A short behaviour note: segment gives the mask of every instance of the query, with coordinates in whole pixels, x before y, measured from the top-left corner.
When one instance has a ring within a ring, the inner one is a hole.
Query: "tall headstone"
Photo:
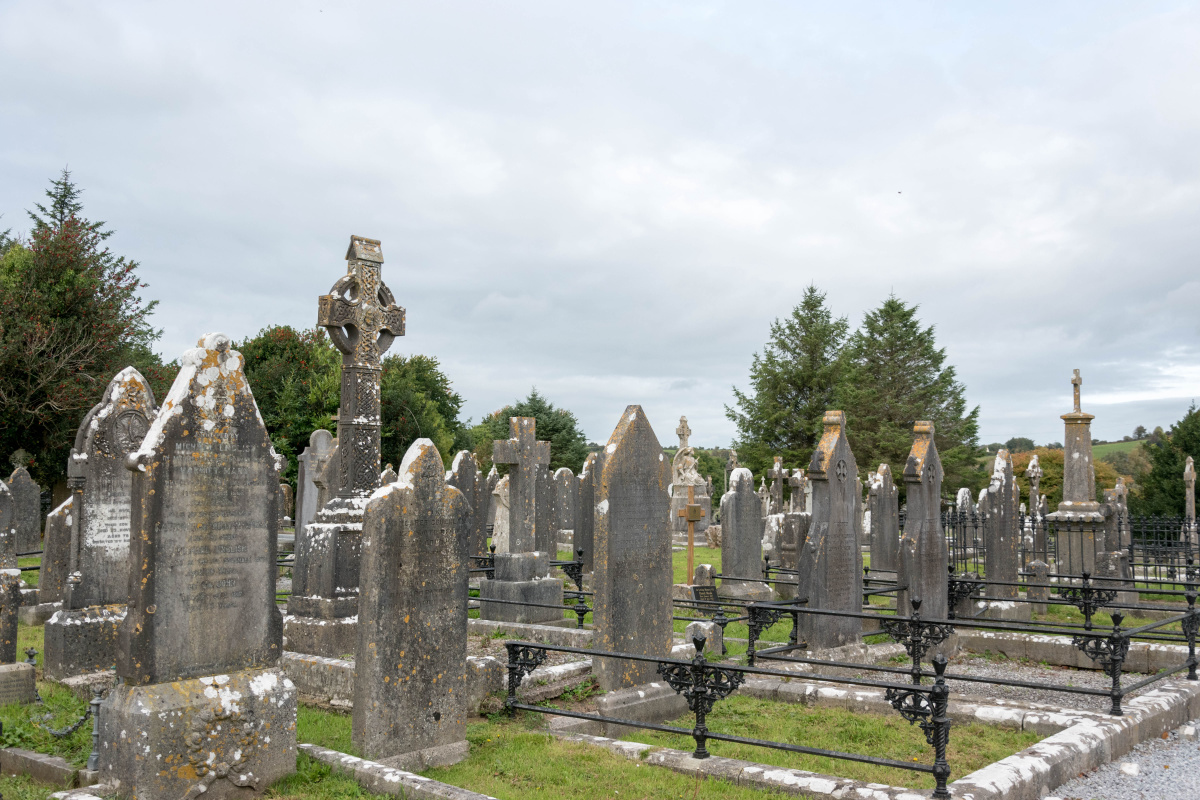
[[[466,726],[468,686],[466,676],[469,531],[475,511],[455,483],[443,479],[442,459],[435,445],[429,439],[418,439],[409,449],[400,468],[397,481],[374,492],[365,510],[358,643],[356,648],[352,742],[362,756],[411,771],[456,763],[467,755]],[[475,466],[474,458],[462,458],[465,452],[456,456],[453,476],[462,480]],[[474,481],[477,469],[466,483],[474,493],[477,484],[486,489],[486,480]]]
[[[770,490],[766,483],[765,474],[761,479],[759,488],[757,493],[760,499],[763,520],[768,515],[771,503]]]
[[[463,495],[469,508],[466,529],[466,565],[470,568],[470,556],[482,556],[487,553],[486,515],[488,510],[489,496],[486,477],[480,470],[475,456],[470,451],[464,450],[457,453],[452,463],[451,468],[445,475],[445,481],[459,490]]]
[[[297,490],[295,508],[295,517],[296,553],[300,552],[304,538],[307,526],[311,523],[320,507],[319,498],[320,490],[316,483],[317,479],[324,471],[332,456],[334,447],[333,435],[328,430],[318,429],[310,433],[309,444],[298,457]]]
[[[909,587],[897,594],[898,613],[911,614],[911,598],[921,599],[921,616],[932,619],[946,619],[948,615],[948,551],[941,523],[941,493],[943,469],[936,447],[934,423],[930,421],[917,421],[914,426],[914,442],[904,468],[907,504],[904,535],[900,545],[898,572],[898,584]]]
[[[808,511],[807,499],[808,491],[808,482],[803,469],[796,468],[791,470],[788,480],[790,489],[789,508],[789,513],[803,513]]]
[[[788,476],[788,471],[782,465],[782,457],[776,455],[773,460],[773,467],[766,475],[771,479],[770,490],[770,507],[767,511],[768,515],[783,513],[783,488]]]
[[[510,421],[510,439],[498,440],[493,443],[493,463],[513,465],[509,475],[510,522],[509,527],[509,550],[512,554],[537,551],[538,539],[536,530],[538,473],[550,462],[550,442],[536,439],[536,420],[531,417],[512,417]]]
[[[68,463],[68,481],[74,509],[68,559],[68,572],[62,596],[62,608],[49,619],[45,627],[44,672],[49,679],[60,680],[84,673],[111,669],[117,662],[117,628],[124,616],[130,585],[130,534],[132,478],[123,461],[129,453],[137,450],[158,412],[151,389],[143,376],[130,366],[116,375],[109,383],[99,403],[90,410],[79,426]]]
[[[868,511],[870,522],[870,537],[869,544],[871,559],[871,568],[875,570],[895,572],[899,566],[899,511],[898,490],[893,481],[890,466],[886,464],[880,464],[878,470],[869,476],[868,495]]]
[[[552,482],[554,493],[555,528],[559,531],[571,531],[572,541],[577,522],[579,483],[572,471],[565,466],[555,471],[552,477]]]
[[[1015,583],[1018,579],[1020,567],[1020,528],[1018,516],[1019,490],[1014,478],[1011,458],[1007,450],[1002,448],[998,451],[993,464],[993,471],[989,485],[985,490],[986,500],[981,496],[980,513],[982,518],[985,544],[985,573],[987,580],[1002,582],[988,585],[988,595],[1006,599],[1016,599],[1018,595],[1017,586],[1004,584]]]
[[[1200,541],[1197,532],[1195,505],[1195,488],[1196,476],[1193,457],[1187,456],[1184,473],[1185,497],[1185,517],[1186,533],[1194,548]]]
[[[812,517],[808,539],[810,566],[807,585],[800,586],[800,594],[808,598],[808,607],[858,613],[862,606],[862,555],[859,543],[862,539],[862,498],[857,486],[857,466],[845,434],[845,414],[841,411],[827,411],[823,420],[824,432],[809,465],[808,477],[812,487]],[[860,639],[861,621],[857,619],[801,614],[802,630],[811,648],[822,649],[855,643]]]
[[[753,601],[770,600],[772,595],[769,585],[756,579],[762,575],[764,529],[761,514],[761,500],[754,489],[752,472],[745,468],[737,468],[730,475],[730,490],[722,497],[720,506],[722,522],[722,573],[744,579],[723,579],[719,590],[722,596]]]
[[[133,478],[127,615],[121,626],[117,666],[118,683],[105,698],[99,715],[100,773],[121,795],[141,798],[226,797],[250,790],[262,792],[275,780],[296,770],[296,689],[275,666],[282,652],[282,619],[275,600],[279,473],[284,461],[274,451],[244,373],[242,358],[224,334],[208,334],[182,356],[176,380],[140,446],[124,460]]]
[[[381,411],[380,400],[381,358],[397,337],[405,335],[405,309],[397,305],[390,289],[381,280],[383,258],[379,241],[352,235],[346,257],[348,270],[318,302],[318,325],[325,328],[342,357],[340,403],[337,419],[337,447],[326,471],[326,482],[337,486],[336,494],[321,507],[305,531],[305,552],[297,551],[293,593],[289,598],[285,630],[290,650],[337,658],[353,649],[356,640],[351,619],[357,614],[361,549],[362,514],[366,499],[379,485],[381,469]]]
[[[75,510],[75,496],[71,495],[46,516],[44,547],[38,578],[38,603],[62,603],[69,566],[72,532]]]
[[[671,467],[640,405],[628,405],[598,460],[595,493],[594,625],[596,649],[631,653],[646,656],[666,656],[670,653],[673,633],[671,596],[673,577],[668,487],[672,478]],[[601,687],[608,691],[656,680],[654,664],[600,658],[592,667]]]
[[[41,535],[41,510],[40,506],[41,488],[32,478],[26,468],[22,466],[16,468],[7,481],[13,501],[14,512],[12,525],[16,532],[15,546],[18,553],[32,553],[42,550]]]
[[[594,556],[595,481],[597,453],[589,453],[584,462],[578,478],[577,520],[574,538],[574,549],[583,551],[582,558],[585,572],[593,572]]]
[[[1040,505],[1041,496],[1040,491],[1040,481],[1044,474],[1040,464],[1038,454],[1033,454],[1024,473],[1030,485],[1029,518],[1032,537],[1031,547],[1033,560],[1042,560],[1045,564],[1049,559],[1045,535],[1045,522]]]
[[[1104,515],[1096,498],[1095,479],[1090,425],[1095,416],[1081,411],[1080,394],[1082,381],[1078,370],[1074,370],[1073,380],[1074,410],[1062,416],[1065,424],[1064,454],[1063,498],[1056,511],[1048,516],[1057,528],[1058,572],[1065,577],[1076,578],[1084,572],[1095,573],[1095,555],[1104,548],[1103,542],[1097,542],[1097,533],[1103,538]]]
[[[536,472],[535,543],[535,550],[547,553],[552,560],[557,558],[558,544],[557,528],[555,524],[554,489],[551,475],[546,466],[539,466]]]
[[[494,523],[491,538],[491,543],[495,548],[496,553],[510,553],[510,489],[509,476],[506,475],[497,482],[492,492],[492,496],[495,507]]]

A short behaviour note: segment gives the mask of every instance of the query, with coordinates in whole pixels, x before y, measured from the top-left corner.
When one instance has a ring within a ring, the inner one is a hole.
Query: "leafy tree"
[[[1035,444],[1033,440],[1027,437],[1013,437],[1006,442],[1003,447],[1011,453],[1031,451],[1035,448]]]
[[[782,456],[786,463],[806,466],[823,430],[822,421],[825,411],[834,407],[835,394],[842,372],[841,352],[847,338],[848,324],[846,317],[834,317],[825,303],[825,294],[810,284],[800,301],[787,318],[772,322],[769,339],[761,352],[753,355],[750,372],[750,389],[745,393],[734,387],[735,407],[726,406],[726,415],[737,427],[736,447],[741,464],[760,474],[771,468],[774,456]]]
[[[914,421],[931,420],[935,425],[936,442],[945,473],[944,485],[948,491],[961,486],[979,488],[988,477],[979,465],[978,421],[979,407],[968,410],[964,385],[957,381],[954,367],[946,364],[946,349],[937,347],[933,326],[923,327],[916,316],[919,306],[906,304],[894,296],[889,296],[880,307],[866,314],[861,328],[850,337],[845,350],[846,367],[838,387],[838,405],[847,413],[847,434],[860,467],[867,470],[880,463],[890,463],[894,474],[900,474],[912,445]]]
[[[1143,478],[1138,496],[1131,498],[1130,509],[1133,514],[1154,514],[1175,516],[1184,514],[1185,495],[1183,474],[1187,457],[1200,458],[1200,414],[1193,402],[1183,418],[1170,427],[1169,431],[1160,434],[1162,428],[1157,428],[1150,441],[1143,445],[1150,464],[1149,472]]]
[[[1050,511],[1054,511],[1062,500],[1064,469],[1064,450],[1044,447],[1027,452],[1023,452],[1012,455],[1014,475],[1021,490],[1022,501],[1029,509],[1031,500],[1029,482],[1025,475],[1025,471],[1033,455],[1037,454],[1043,474],[1039,486],[1040,494],[1046,494]],[[1103,499],[1103,490],[1113,488],[1116,484],[1118,474],[1111,464],[1098,460],[1094,462],[1096,493],[1095,499],[1099,501]],[[990,477],[991,466],[989,462],[987,471]]]
[[[161,333],[150,326],[149,317],[157,303],[144,301],[138,292],[146,286],[137,279],[137,262],[113,254],[105,243],[114,233],[101,222],[91,222],[82,216],[81,193],[66,169],[46,193],[48,204],[37,204],[30,217],[34,225],[27,240],[15,241],[6,231],[0,238],[0,405],[0,417],[6,421],[0,433],[0,452],[28,451],[30,472],[46,487],[62,479],[75,431],[84,413],[99,400],[109,380],[123,367],[134,365],[145,375],[160,398],[173,372],[151,350]]]
[[[457,418],[464,400],[453,389],[450,380],[440,369],[438,359],[422,355],[391,355],[384,358],[381,380],[382,448],[383,461],[398,467],[411,444],[418,438],[430,438],[435,444],[448,465],[459,449],[470,449],[471,440],[468,429]]]
[[[1147,437],[1147,431],[1144,425],[1139,425],[1134,429],[1133,436],[1134,440],[1141,440]]]
[[[525,399],[494,412],[486,417],[470,431],[477,458],[485,471],[490,470],[493,445],[495,440],[501,440],[510,438],[510,417],[535,417],[537,440],[550,441],[551,453],[549,468],[551,472],[562,467],[567,467],[578,474],[589,452],[585,436],[579,428],[577,417],[568,410],[556,407],[533,388]],[[506,474],[508,468],[504,465],[496,465],[500,474]]]
[[[1113,451],[1100,456],[1098,460],[1111,465],[1118,474],[1126,478],[1126,484],[1132,493],[1140,493],[1145,477],[1150,472],[1150,462],[1144,446],[1140,445],[1126,451]]]

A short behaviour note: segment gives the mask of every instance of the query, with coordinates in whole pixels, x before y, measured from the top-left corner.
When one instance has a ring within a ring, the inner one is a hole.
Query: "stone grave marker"
[[[419,438],[410,448],[400,468],[398,480],[374,492],[365,510],[358,643],[356,650],[352,742],[361,755],[404,770],[416,771],[455,763],[467,755],[466,726],[468,686],[466,677],[469,529],[476,514],[462,490],[443,477],[441,456],[432,441]],[[474,458],[466,459],[462,451],[455,460],[454,477],[465,480],[473,492],[487,482],[478,481]]]
[[[380,486],[386,486],[394,482],[398,479],[398,475],[392,464],[388,463],[380,474]]]
[[[550,442],[536,439],[536,420],[531,417],[512,417],[510,421],[510,439],[495,441],[493,447],[493,463],[514,465],[509,474],[510,523],[509,528],[509,552],[520,553],[536,551],[539,539],[536,532],[537,516],[537,487],[539,470],[550,463]]]
[[[324,471],[332,456],[334,447],[332,433],[323,429],[317,429],[310,434],[309,444],[298,457],[297,489],[295,507],[295,529],[296,541],[295,548],[298,553],[302,548],[305,528],[312,521],[320,507],[319,502],[320,489],[316,482],[317,477]]]
[[[290,484],[284,483],[279,484],[281,512],[281,522],[286,519],[290,524],[293,520],[294,509],[293,506],[293,490]]]
[[[672,641],[672,559],[669,485],[672,479],[671,467],[640,405],[627,406],[598,461],[595,490],[596,508],[594,537],[595,647],[599,650],[611,650],[649,656],[668,656]],[[599,658],[593,668],[600,686],[608,691],[656,680],[655,665]]]
[[[907,503],[904,535],[898,556],[898,582],[910,588],[898,593],[897,610],[902,615],[911,613],[911,598],[921,599],[920,613],[926,619],[948,619],[948,550],[941,522],[941,487],[944,473],[935,442],[935,429],[933,421],[917,421],[914,426],[914,441],[904,469]]]
[[[42,550],[41,535],[41,488],[32,478],[26,468],[22,466],[15,469],[7,481],[13,501],[13,519],[12,526],[16,532],[15,546],[18,553],[32,553]]]
[[[158,412],[148,382],[132,367],[122,370],[109,383],[100,402],[91,409],[80,424],[68,463],[68,486],[72,493],[73,514],[67,576],[62,596],[62,608],[46,622],[44,668],[46,676],[55,680],[114,667],[117,655],[117,628],[124,616],[130,584],[130,529],[132,478],[124,463],[127,454],[137,450]]]
[[[871,570],[890,571],[898,571],[899,551],[899,513],[898,490],[893,482],[890,466],[886,464],[880,464],[878,470],[870,476],[868,491],[868,512],[870,520],[870,539]]]
[[[61,604],[68,573],[72,534],[75,496],[71,495],[46,516],[44,547],[38,579],[38,598],[40,604]]]
[[[486,520],[489,496],[487,488],[487,480],[480,470],[475,456],[468,449],[457,452],[450,468],[445,475],[445,481],[459,490],[463,495],[468,505],[469,509],[466,531],[466,565],[469,570],[471,565],[470,556],[484,556],[487,552],[487,541]],[[395,482],[399,478],[393,478],[387,485]]]
[[[576,525],[575,533],[573,538],[575,551],[583,550],[582,558],[585,573],[593,572],[594,554],[595,489],[594,485],[597,453],[589,453],[577,478],[578,486]]]
[[[1090,425],[1095,416],[1081,411],[1080,396],[1082,380],[1077,369],[1072,379],[1074,401],[1074,411],[1062,416],[1065,424],[1064,454],[1063,498],[1055,512],[1048,515],[1048,519],[1056,523],[1058,543],[1058,572],[1065,578],[1076,578],[1084,572],[1095,573],[1095,559],[1097,552],[1105,550],[1103,542],[1097,540],[1097,534],[1103,539],[1104,515],[1096,498],[1094,469]]]
[[[495,504],[495,518],[491,538],[491,543],[495,548],[495,553],[508,553],[510,549],[510,502],[509,475],[499,479],[493,490],[492,496]]]
[[[810,529],[802,559],[808,558],[809,564],[800,568],[808,573],[800,587],[800,593],[808,598],[808,608],[815,608],[859,612],[862,604],[862,556],[859,543],[862,538],[862,498],[857,486],[857,466],[845,434],[845,414],[840,411],[827,411],[823,420],[824,432],[810,463],[807,476],[813,488]],[[802,630],[811,649],[823,649],[859,642],[862,624],[859,619],[801,614]]]
[[[283,461],[274,451],[244,374],[242,358],[224,334],[208,334],[181,357],[177,378],[140,446],[124,460],[133,477],[130,549],[131,575],[127,615],[121,627],[117,665],[118,683],[105,698],[99,716],[100,774],[123,795],[141,797],[222,797],[265,789],[275,780],[296,770],[296,689],[275,667],[282,650],[282,621],[275,598],[279,474]]]
[[[763,541],[764,528],[761,513],[761,499],[754,489],[752,472],[745,468],[737,468],[729,475],[730,490],[721,498],[722,538],[722,574],[744,579],[724,578],[719,591],[726,597],[754,601],[771,600],[771,588],[760,580],[754,580],[762,575]]]
[[[788,477],[788,470],[782,467],[782,457],[774,456],[772,469],[766,474],[771,480],[769,491],[770,497],[770,505],[767,511],[768,515],[784,513],[783,498],[783,489]]]
[[[555,471],[552,477],[552,482],[554,494],[554,510],[555,514],[554,525],[557,531],[564,532],[570,531],[570,539],[573,544],[574,534],[577,522],[579,483],[572,471],[565,466]],[[573,549],[572,546],[565,549]]]
[[[557,558],[558,543],[557,530],[555,525],[554,490],[551,476],[547,468],[539,465],[536,472],[535,545],[535,550],[548,553],[551,560]]]

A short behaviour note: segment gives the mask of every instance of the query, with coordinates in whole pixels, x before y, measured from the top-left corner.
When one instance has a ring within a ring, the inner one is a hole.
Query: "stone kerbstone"
[[[247,789],[261,793],[274,781],[295,771],[297,695],[294,685],[276,669],[260,669],[144,686],[122,685],[112,688],[99,719],[101,776],[106,783],[115,783],[122,794],[136,793],[138,800],[176,800],[195,791],[202,791],[206,800],[245,796]]]
[[[305,616],[294,616],[290,614],[284,618],[284,638],[287,650],[331,658],[340,658],[354,653],[357,641],[357,631],[358,617],[354,616],[329,619]],[[353,601],[357,607],[357,597]]]
[[[15,703],[24,704],[32,702],[37,698],[35,682],[35,669],[32,665],[24,663],[12,663],[0,665],[0,706]]]
[[[23,605],[18,611],[18,620],[20,624],[32,627],[44,625],[47,620],[52,617],[55,612],[61,610],[61,603],[57,602],[50,603],[40,603],[33,605]]]
[[[537,580],[545,577],[550,574],[550,554],[546,552],[533,551],[524,553],[517,552],[511,553],[496,553],[494,564],[494,580],[518,582]]]
[[[116,661],[119,626],[126,616],[125,605],[106,606],[93,606],[78,610],[58,610],[45,624],[45,650],[43,660],[43,670],[47,679],[59,681],[78,675],[113,669]]]
[[[5,775],[27,775],[40,782],[63,787],[73,787],[77,781],[78,771],[62,758],[32,751],[12,747],[0,749],[0,771]]]
[[[562,582],[555,578],[544,577],[540,579],[519,581],[485,580],[479,584],[481,617],[491,620],[525,623],[544,623],[564,620],[563,591]],[[489,599],[512,601],[504,603],[487,603]],[[539,605],[522,605],[533,603]]]

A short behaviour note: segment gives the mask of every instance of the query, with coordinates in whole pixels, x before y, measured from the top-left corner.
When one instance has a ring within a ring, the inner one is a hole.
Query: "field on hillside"
[[[1108,454],[1120,452],[1130,452],[1144,444],[1144,440],[1128,441],[1112,442],[1093,446],[1093,454],[1096,459]]]

